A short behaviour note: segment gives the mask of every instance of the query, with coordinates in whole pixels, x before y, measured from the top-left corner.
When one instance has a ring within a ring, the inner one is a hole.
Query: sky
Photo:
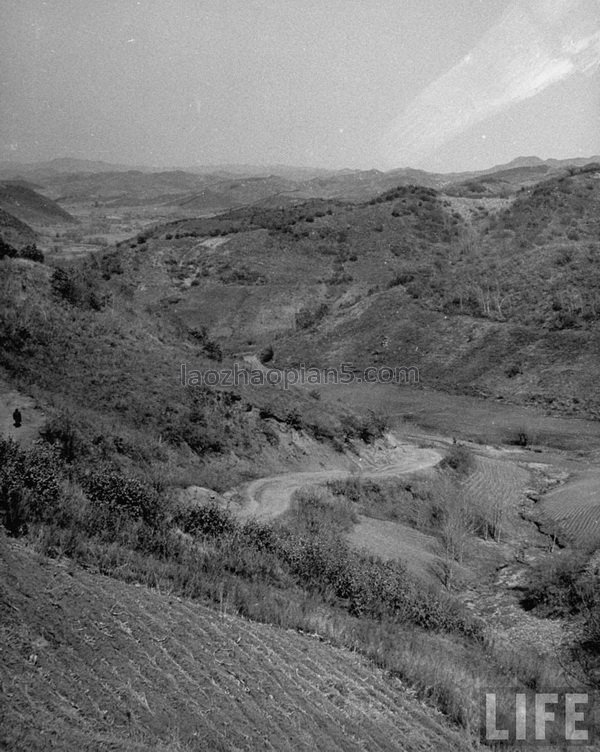
[[[524,155],[560,158],[600,155],[600,0],[266,0],[0,0],[0,161],[35,161],[67,156],[165,168],[223,164],[288,165],[331,168],[388,169],[407,166],[436,171],[482,169]]]

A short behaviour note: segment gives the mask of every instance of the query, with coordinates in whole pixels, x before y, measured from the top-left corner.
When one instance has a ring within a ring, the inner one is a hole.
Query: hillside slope
[[[165,307],[192,326],[201,321],[225,351],[237,352],[274,346],[276,366],[314,365],[326,368],[346,363],[360,369],[370,365],[419,368],[422,383],[431,387],[492,396],[569,413],[600,416],[600,391],[596,380],[600,323],[600,279],[598,275],[600,188],[600,167],[592,165],[565,171],[522,190],[510,199],[453,198],[428,187],[399,186],[361,205],[320,199],[293,206],[248,207],[209,219],[189,220],[164,226],[144,237],[143,254],[149,265],[142,265],[140,251],[119,247],[126,267],[138,269],[139,296],[150,298],[168,284],[173,293]]]
[[[23,545],[9,542],[0,531],[0,746],[17,752],[59,749],[63,751],[141,750],[344,750],[452,751],[470,749],[469,743],[410,695],[399,682],[386,676],[354,653],[329,646],[309,636],[256,623],[152,590],[126,584],[36,555]]]
[[[16,217],[22,221],[36,225],[50,225],[75,223],[75,219],[54,201],[43,196],[19,182],[8,182],[0,183],[0,208]]]
[[[14,248],[19,249],[36,241],[37,236],[34,230],[26,224],[8,212],[0,208],[0,238]]]

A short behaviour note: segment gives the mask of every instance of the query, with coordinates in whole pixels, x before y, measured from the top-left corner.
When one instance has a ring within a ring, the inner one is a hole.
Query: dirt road
[[[435,449],[421,448],[411,444],[401,444],[390,434],[388,438],[389,449],[381,452],[382,456],[380,461],[376,456],[357,458],[356,463],[356,472],[338,469],[290,473],[257,479],[246,486],[242,492],[248,501],[239,513],[244,517],[253,517],[264,520],[275,518],[285,512],[289,506],[293,493],[304,486],[319,485],[331,481],[353,477],[370,478],[379,478],[392,477],[417,471],[434,466],[442,459],[442,455]]]

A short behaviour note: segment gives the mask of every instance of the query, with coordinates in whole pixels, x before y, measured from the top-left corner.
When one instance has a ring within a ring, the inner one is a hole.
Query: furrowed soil
[[[14,751],[85,750],[268,750],[397,750],[418,752],[469,749],[467,740],[451,729],[440,715],[420,704],[399,681],[389,677],[353,652],[329,646],[315,637],[252,622],[165,593],[116,581],[65,562],[47,559],[0,535],[0,748]]]

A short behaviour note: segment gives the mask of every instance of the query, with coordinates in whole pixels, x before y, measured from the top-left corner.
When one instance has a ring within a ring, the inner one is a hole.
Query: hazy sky
[[[482,168],[531,153],[546,158],[600,154],[600,0],[0,0],[0,160],[34,160],[68,156],[161,166],[228,163],[283,164],[330,167],[388,168],[408,166],[439,170]]]

